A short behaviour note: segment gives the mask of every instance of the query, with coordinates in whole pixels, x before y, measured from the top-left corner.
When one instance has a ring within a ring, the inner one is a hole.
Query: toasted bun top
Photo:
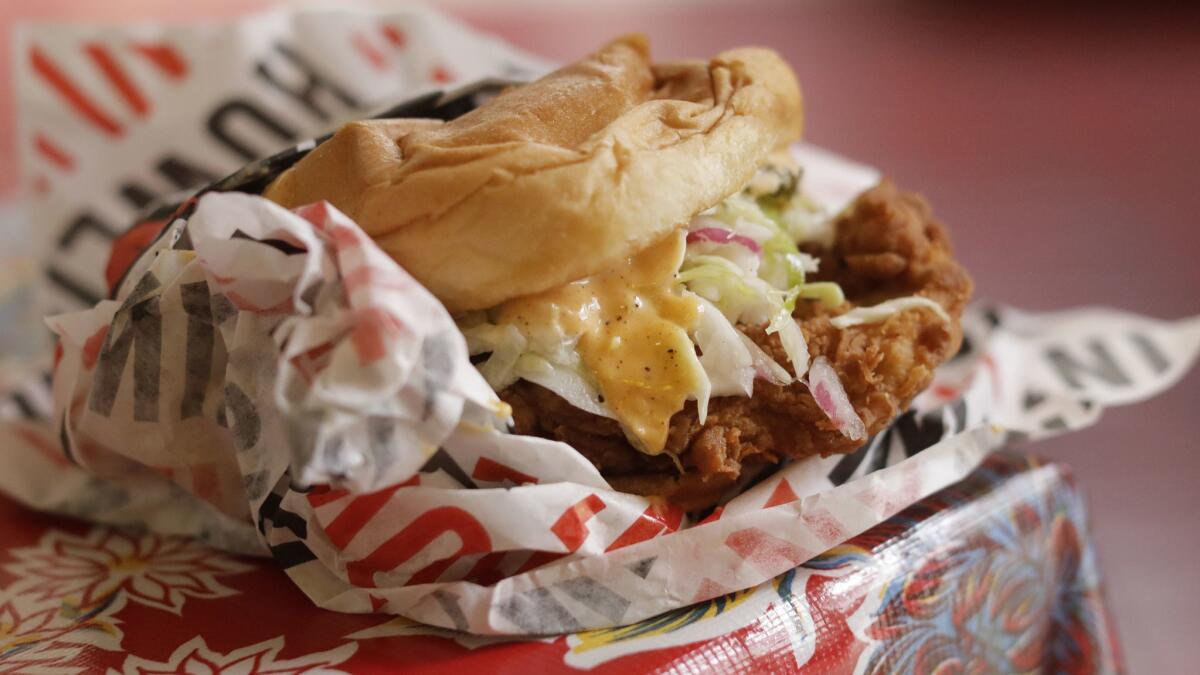
[[[651,65],[646,37],[632,34],[613,41],[594,54],[526,85],[510,89],[477,109],[447,123],[425,120],[362,121],[348,124],[268,187],[265,196],[289,208],[324,199],[352,217],[395,259],[454,311],[488,308],[512,298],[544,291],[610,267],[657,241],[674,228],[741,188],[774,149],[799,137],[802,121],[800,92],[792,70],[773,51],[751,47],[723,52],[712,60]]]

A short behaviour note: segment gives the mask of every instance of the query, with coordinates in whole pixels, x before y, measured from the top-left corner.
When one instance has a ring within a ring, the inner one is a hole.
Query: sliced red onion
[[[721,244],[736,243],[757,254],[762,253],[760,243],[749,237],[737,234],[727,229],[718,227],[704,227],[689,231],[686,242],[706,241]]]
[[[850,402],[845,390],[836,373],[824,356],[819,356],[811,363],[808,374],[808,384],[815,401],[840,432],[848,438],[855,441],[865,440],[867,434],[865,425]]]
[[[760,347],[747,336],[739,331],[739,336],[752,357],[754,369],[757,377],[777,385],[788,385],[794,380],[786,369],[777,363]]]

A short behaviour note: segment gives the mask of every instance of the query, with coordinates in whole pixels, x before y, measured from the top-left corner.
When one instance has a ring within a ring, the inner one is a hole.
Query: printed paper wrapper
[[[487,78],[528,79],[548,69],[548,63],[436,12],[410,7],[384,12],[314,9],[266,12],[225,23],[102,25],[76,23],[19,25],[14,32],[13,63],[23,184],[34,226],[28,233],[45,258],[40,294],[44,314],[91,306],[108,295],[104,269],[112,241],[157,198],[201,186],[256,160],[332,130],[346,120],[369,116],[392,103]]]
[[[0,428],[0,488],[34,507],[195,537],[240,553],[269,553],[317,605],[342,612],[393,612],[424,623],[479,634],[551,634],[624,624],[769,580],[968,474],[988,452],[1009,442],[1062,432],[1094,422],[1102,407],[1150,397],[1182,376],[1200,348],[1200,318],[1168,323],[1103,309],[1034,316],[1003,307],[976,306],[964,317],[965,346],[913,408],[854,454],[793,462],[749,485],[712,513],[691,514],[612,490],[587,459],[565,444],[506,433],[498,400],[470,363],[463,339],[440,304],[383,253],[346,217],[323,203],[290,212],[250,194],[219,191],[250,187],[280,168],[269,160],[215,186],[181,212],[128,271],[115,299],[48,320],[59,339],[49,421],[15,420]],[[878,172],[810,146],[797,146],[807,191],[832,214],[879,179]],[[283,154],[290,161],[312,147],[310,143]]]

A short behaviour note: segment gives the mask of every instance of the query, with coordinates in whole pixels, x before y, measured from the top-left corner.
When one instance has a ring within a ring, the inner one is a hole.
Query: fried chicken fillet
[[[824,355],[836,370],[855,409],[872,435],[887,427],[932,380],[934,368],[958,351],[963,336],[958,321],[972,291],[972,281],[955,259],[946,228],[934,218],[926,201],[917,194],[902,192],[887,180],[860,196],[836,222],[834,247],[809,251],[821,260],[817,279],[837,282],[844,290],[848,302],[831,310],[812,302],[802,302],[794,311],[813,355]],[[568,442],[590,459],[617,490],[659,496],[690,509],[708,506],[748,468],[776,463],[781,459],[853,452],[860,444],[839,433],[814,400],[808,387],[798,382],[782,386],[758,380],[751,397],[722,397],[711,400],[706,421],[701,425],[693,402],[672,417],[667,450],[679,457],[682,472],[667,454],[650,456],[633,448],[616,420],[587,413],[536,384],[520,381],[499,393],[512,408],[516,432]],[[928,312],[899,312],[880,322],[838,329],[829,320],[859,306],[912,295],[926,297],[940,304],[954,320],[948,323]],[[767,334],[762,326],[739,327],[780,364],[788,363],[777,336]]]

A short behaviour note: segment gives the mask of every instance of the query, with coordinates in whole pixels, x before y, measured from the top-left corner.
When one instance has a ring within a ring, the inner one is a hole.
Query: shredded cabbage
[[[536,354],[529,353],[521,356],[518,360],[513,372],[517,379],[522,379],[539,385],[557,394],[576,408],[604,417],[616,418],[601,400],[597,387],[590,383],[579,366],[571,367],[565,364],[556,364]]]
[[[770,217],[755,200],[742,195],[734,195],[720,204],[712,217],[726,224],[733,232],[756,238],[763,248],[762,265],[758,275],[777,288],[789,288],[803,283],[805,272],[815,268],[815,259],[799,251],[795,242],[778,221]],[[757,233],[758,237],[754,237],[751,232]]]
[[[766,324],[768,333],[777,333],[798,378],[808,369],[809,354],[803,334],[792,316],[798,298],[815,299],[829,306],[841,305],[844,300],[840,287],[830,282],[805,283],[806,274],[817,271],[817,260],[799,250],[792,234],[779,217],[779,195],[773,195],[754,199],[740,193],[727,199],[707,214],[698,217],[692,224],[693,231],[708,230],[719,227],[730,232],[729,238],[740,236],[752,239],[761,245],[760,261],[748,265],[734,255],[718,255],[710,240],[690,243],[678,278],[688,289],[712,303],[731,323]]]
[[[749,274],[727,258],[709,255],[694,255],[690,253],[685,256],[683,267],[677,278],[693,292],[714,304],[731,322],[760,324],[768,321],[780,311],[787,299],[787,292],[777,289],[758,277]]]
[[[701,315],[693,337],[701,352],[699,360],[710,382],[712,396],[751,396],[753,389],[753,383],[756,373],[755,357],[746,346],[741,332],[709,301],[701,299]]]
[[[792,364],[797,378],[802,377],[809,368],[809,352],[807,344],[797,321],[789,315],[786,319],[779,321],[777,330],[783,348]]]
[[[706,422],[708,407],[712,391],[711,381],[707,374],[702,367],[701,378],[701,382],[696,394],[698,422],[702,425]],[[676,464],[682,472],[682,465],[675,459]]]
[[[488,323],[482,323],[462,329],[471,355],[490,353],[489,359],[478,365],[478,369],[494,390],[499,391],[516,381],[519,377],[513,372],[518,360],[527,348],[527,340],[515,326],[511,325],[500,326]]]
[[[686,253],[676,279],[683,293],[699,297],[702,311],[691,336],[698,349],[705,380],[695,395],[701,424],[705,420],[710,396],[751,396],[756,377],[781,386],[800,380],[819,387],[828,412],[845,434],[856,435],[861,422],[846,415],[844,392],[831,367],[820,357],[813,363],[800,325],[792,316],[798,299],[813,300],[833,308],[846,302],[840,286],[830,282],[807,282],[806,276],[817,271],[818,260],[798,249],[797,241],[824,240],[831,231],[828,217],[796,190],[797,175],[773,169],[771,181],[762,181],[696,216],[689,225]],[[520,378],[548,388],[578,408],[604,417],[614,418],[574,349],[578,336],[562,335],[548,327],[491,324],[485,312],[474,312],[458,318],[472,355],[489,355],[477,368],[498,392]],[[879,320],[892,312],[927,303],[944,316],[941,308],[925,299],[915,298],[855,310],[833,320],[838,327]],[[767,332],[777,334],[795,376],[737,328],[737,324],[766,325]],[[764,195],[768,182],[777,189]]]
[[[845,302],[845,296],[840,286],[833,282],[816,282],[803,285],[799,289],[799,297],[806,299],[817,300],[826,306],[831,308],[839,306]]]
[[[778,214],[779,220],[792,238],[799,243],[814,243],[824,248],[832,248],[835,237],[834,219],[826,212],[804,195],[798,193]]]
[[[886,301],[870,307],[859,307],[851,310],[831,320],[832,325],[840,329],[867,323],[873,323],[881,321],[896,313],[914,308],[926,308],[931,310],[943,321],[950,322],[950,317],[940,305],[929,298],[918,296],[907,296]]]
[[[753,252],[741,245],[729,243],[723,244],[706,241],[689,242],[687,249],[687,254],[693,257],[702,256],[718,257],[727,260],[737,267],[740,275],[756,276],[762,261],[761,254]]]

